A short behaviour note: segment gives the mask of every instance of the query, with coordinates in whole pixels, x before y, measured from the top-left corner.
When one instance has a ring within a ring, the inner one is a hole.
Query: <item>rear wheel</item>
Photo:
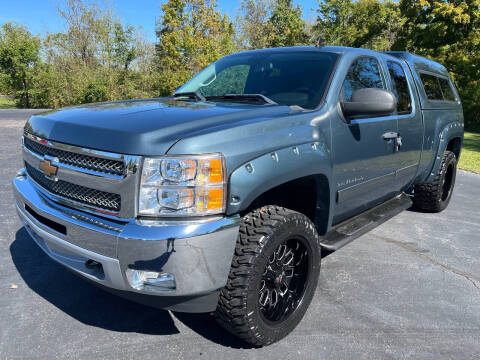
[[[443,155],[442,162],[438,173],[434,179],[433,182],[416,185],[414,191],[414,205],[421,210],[429,212],[439,212],[444,210],[449,204],[453,191],[455,183],[457,166],[455,154],[449,151],[445,151]]]
[[[241,224],[233,261],[227,284],[221,292],[216,312],[217,322],[230,332],[255,346],[267,345],[284,337],[293,330],[303,317],[310,303],[316,288],[321,260],[318,235],[312,222],[304,215],[294,211],[275,206],[266,206],[247,214]]]

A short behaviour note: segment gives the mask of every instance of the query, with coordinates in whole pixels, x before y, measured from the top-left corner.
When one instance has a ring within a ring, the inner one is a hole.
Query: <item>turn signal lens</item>
[[[212,183],[221,183],[223,180],[223,169],[222,164],[220,159],[213,159],[209,161],[209,169],[208,167],[209,175],[209,182]]]
[[[224,200],[223,197],[223,188],[219,188],[215,189],[210,189],[206,191],[208,191],[207,200],[207,209],[210,210],[217,210],[222,209]]]

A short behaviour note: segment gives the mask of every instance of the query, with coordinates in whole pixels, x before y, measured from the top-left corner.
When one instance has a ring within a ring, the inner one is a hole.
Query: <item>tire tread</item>
[[[249,292],[249,280],[256,275],[255,264],[257,258],[262,256],[262,250],[268,237],[274,233],[274,228],[284,221],[287,216],[294,215],[308,220],[315,233],[314,226],[303,214],[278,206],[265,206],[251,212],[244,217],[241,223],[231,267],[226,286],[221,290],[215,316],[218,324],[234,335],[254,346],[262,346],[277,340],[266,338],[256,331],[247,312],[247,299]]]
[[[448,151],[444,151],[440,168],[433,181],[429,183],[424,183],[415,185],[414,194],[414,205],[419,209],[428,212],[440,212],[445,208],[440,201],[442,193],[442,187],[441,185],[446,172],[448,163],[450,162],[452,157],[455,158],[455,153]]]

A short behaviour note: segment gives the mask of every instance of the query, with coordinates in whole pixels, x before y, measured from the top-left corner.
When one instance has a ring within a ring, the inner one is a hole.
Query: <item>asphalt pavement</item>
[[[209,315],[172,313],[139,305],[109,294],[79,278],[47,257],[22,228],[14,209],[11,180],[18,169],[22,167],[20,139],[25,121],[32,112],[20,110],[0,110],[0,312],[0,359],[54,358],[215,359],[399,359],[480,359],[480,175],[459,171],[453,198],[447,210],[439,214],[426,214],[408,210],[404,212],[340,250],[323,259],[318,289],[306,316],[293,333],[280,342],[261,349],[249,348],[218,327]]]

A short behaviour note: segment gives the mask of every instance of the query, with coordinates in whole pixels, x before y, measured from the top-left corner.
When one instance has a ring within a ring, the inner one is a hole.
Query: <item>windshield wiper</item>
[[[225,95],[213,96],[206,96],[206,100],[222,100],[233,101],[250,102],[254,101],[255,102],[262,101],[263,104],[277,105],[277,103],[264,95],[260,94],[223,94]]]
[[[173,94],[173,97],[176,98],[184,98],[193,99],[199,101],[206,101],[206,99],[202,94],[197,91],[193,92],[181,92]]]

